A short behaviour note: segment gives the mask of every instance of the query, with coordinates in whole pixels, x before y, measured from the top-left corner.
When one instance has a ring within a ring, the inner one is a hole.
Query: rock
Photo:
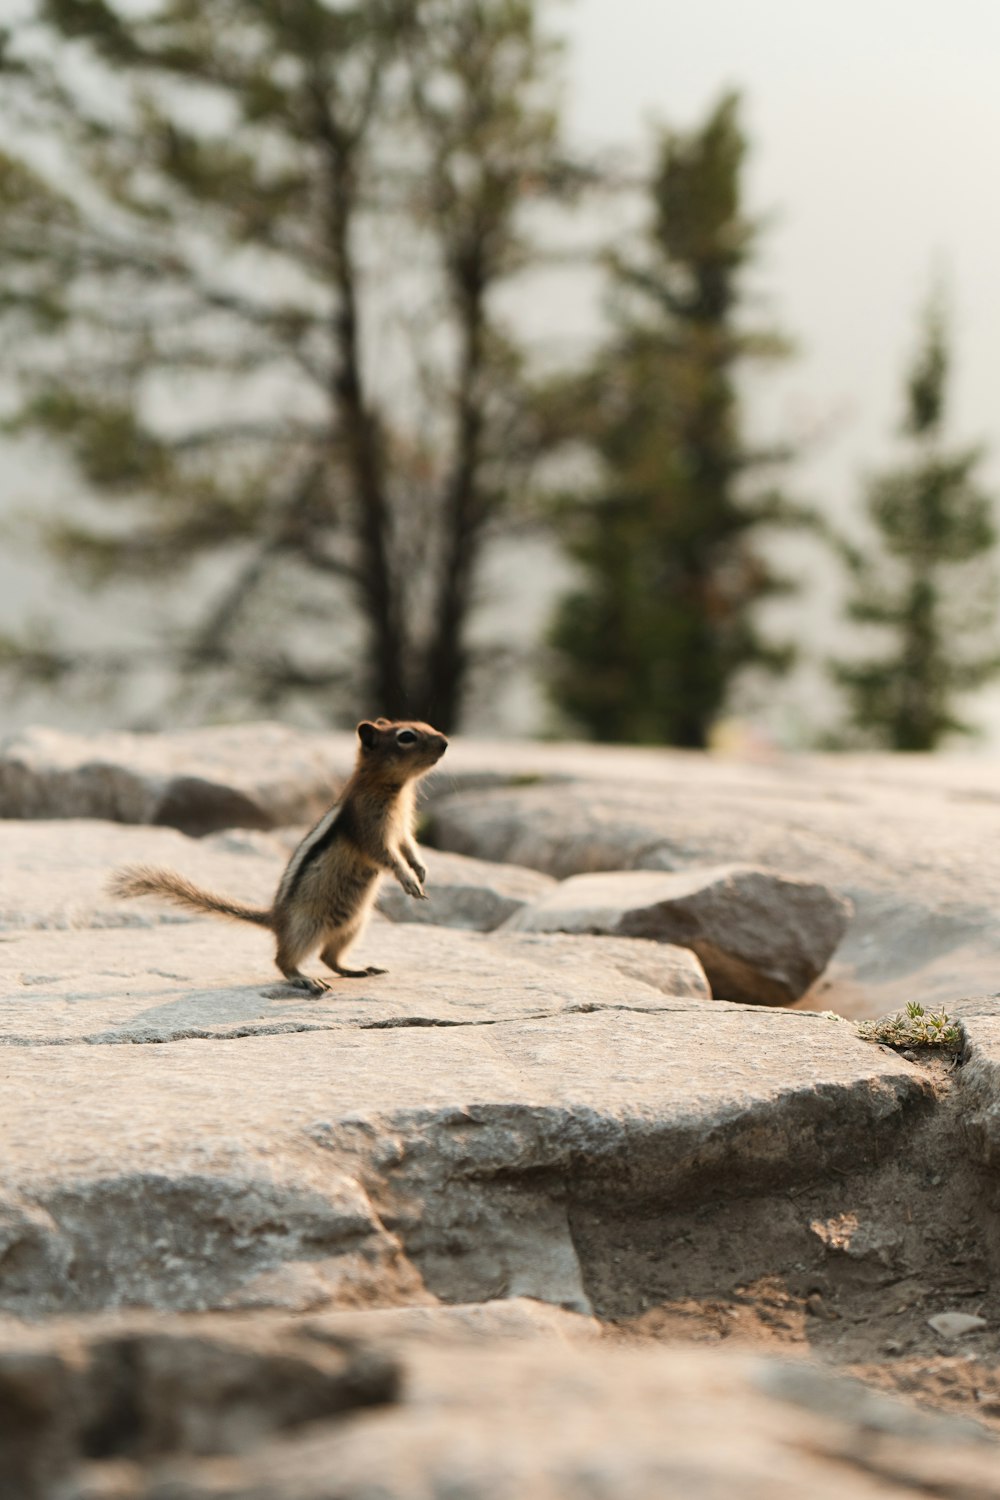
[[[886,1217],[860,1220],[858,1214],[852,1211],[838,1213],[827,1220],[813,1220],[810,1226],[811,1231],[826,1247],[830,1252],[843,1254],[855,1260],[875,1260],[887,1267],[893,1264],[899,1252],[903,1239],[902,1230]]]
[[[562,768],[579,779],[440,796],[430,806],[428,837],[439,847],[479,858],[512,861],[563,878],[585,872],[644,868],[677,871],[731,862],[750,864],[790,877],[819,882],[854,902],[854,916],[831,964],[805,1004],[869,1017],[899,1008],[916,993],[929,1008],[996,988],[1000,962],[1000,924],[994,895],[1000,886],[1000,765],[984,757],[800,756],[746,764],[718,757],[604,749],[589,760],[566,746]]]
[[[396,881],[388,879],[382,884],[377,908],[392,921],[440,925],[482,931],[492,931],[526,905],[538,899],[555,884],[552,878],[537,871],[510,865],[490,863],[428,849],[422,855],[428,871],[427,889],[429,898],[427,902],[415,901],[406,895]]]
[[[0,933],[36,930],[179,927],[201,920],[160,900],[125,901],[109,895],[106,884],[112,870],[132,862],[175,867],[197,882],[256,904],[268,904],[296,835],[237,829],[192,840],[174,830],[132,826],[89,820],[11,820],[0,824],[5,859],[0,864]],[[586,938],[570,941],[558,936],[512,936],[502,939],[508,952],[530,954],[533,962],[577,964],[585,950],[602,972],[609,967],[669,995],[711,997],[701,965],[691,951],[639,940]],[[451,917],[475,914],[491,923],[555,883],[546,876],[499,866],[428,851],[430,901],[417,904],[392,885],[415,916],[439,916],[439,896]],[[193,986],[214,968],[212,955],[218,924],[214,923],[198,938],[188,935],[175,952],[173,931],[161,940],[138,941],[152,969],[180,977],[175,957],[182,952],[193,955],[183,972]],[[17,984],[47,983],[46,944],[39,943],[10,950],[17,962]],[[87,967],[90,939],[79,939],[68,962]],[[434,947],[432,938],[409,949],[413,962],[426,962]],[[249,952],[264,953],[271,940],[246,931]],[[105,950],[93,949],[93,962],[106,966]],[[393,952],[407,953],[407,944],[388,939]],[[271,961],[261,958],[261,979],[266,977]],[[444,874],[444,893],[437,884]]]
[[[34,1444],[24,1442],[27,1423],[15,1416],[15,1442],[6,1455],[10,1494],[25,1500],[175,1500],[329,1500],[333,1495],[398,1500],[445,1495],[477,1500],[516,1495],[519,1500],[644,1500],[648,1497],[739,1496],[741,1500],[895,1500],[907,1494],[1000,1497],[995,1448],[967,1423],[919,1410],[821,1370],[726,1350],[615,1347],[517,1340],[409,1344],[388,1354],[374,1341],[350,1349],[278,1324],[265,1339],[258,1331],[218,1331],[214,1320],[196,1320],[187,1334],[156,1336],[130,1322],[116,1336],[100,1326],[19,1339],[2,1358],[19,1365],[14,1389],[30,1387]],[[42,1400],[26,1377],[26,1360],[49,1377]],[[137,1380],[123,1380],[126,1349],[137,1364]],[[106,1425],[87,1425],[88,1407],[107,1416]],[[107,1389],[100,1383],[103,1368],[119,1378]],[[359,1389],[350,1389],[351,1370],[360,1371]]]
[[[518,786],[485,793],[461,792],[436,799],[429,808],[429,840],[439,848],[490,861],[505,861],[543,871],[559,879],[584,872],[640,867],[645,851],[662,848],[666,835],[663,799],[659,792],[648,788],[630,794],[602,784],[575,784]]]
[[[78,820],[10,820],[0,824],[5,859],[0,863],[0,931],[170,926],[195,920],[192,915],[159,900],[122,900],[108,894],[107,883],[114,868],[131,863],[146,863],[176,868],[201,884],[255,903],[269,904],[287,854],[278,836],[249,830],[217,834],[196,841],[176,831],[82,819]]]
[[[30,729],[7,739],[0,748],[0,815],[9,818],[100,818],[120,822],[168,825],[194,835],[235,826],[261,829],[314,819],[334,798],[331,762],[319,739],[268,723],[170,732],[152,735],[113,733],[90,737],[41,728]]]
[[[550,1342],[600,1341],[603,1333],[598,1319],[522,1296],[476,1303],[378,1308],[312,1314],[304,1325],[313,1336],[331,1335],[338,1340],[374,1341],[381,1347],[423,1342],[476,1344],[488,1340],[536,1340]]]
[[[847,928],[848,904],[819,884],[784,879],[763,870],[729,866],[674,874],[635,871],[575,876],[554,887],[544,898],[514,916],[507,925],[514,930],[601,933],[653,939],[689,946],[700,958],[714,996],[754,1004],[786,1005],[799,1000],[825,966]]]
[[[120,931],[112,929],[14,932],[0,946],[0,1045],[151,1043],[329,1030],[333,1028],[455,1027],[587,1012],[630,1010],[665,1015],[703,1005],[707,987],[696,960],[669,949],[658,966],[647,959],[646,944],[624,940],[584,940],[575,955],[563,937],[499,937],[375,920],[357,950],[359,961],[388,966],[389,974],[338,983],[319,999],[285,983],[273,964],[273,941],[265,931],[204,918]]]
[[[173,831],[55,823],[12,825],[4,939],[0,944],[0,1035],[6,1084],[0,1094],[4,1165],[0,1200],[0,1307],[26,1317],[133,1304],[169,1309],[403,1305],[524,1295],[586,1311],[589,1303],[568,1214],[576,1199],[603,1204],[617,1217],[648,1200],[680,1202],[824,1172],[841,1161],[857,1166],[925,1097],[929,1086],[919,1072],[822,1018],[707,1003],[697,960],[641,939],[457,930],[373,920],[358,957],[387,963],[391,973],[339,984],[319,1000],[287,986],[273,969],[269,933],[205,918],[166,920],[152,901],[148,927],[67,926],[71,891],[78,891],[77,921],[108,919],[93,894],[104,857],[159,858],[175,845],[182,868],[240,894],[271,887],[282,858],[267,836],[240,832],[193,843]],[[45,887],[44,861],[65,872]]]
[[[993,1172],[1000,1166],[1000,994],[955,1006],[954,1012],[960,1021],[965,1039],[965,1045],[960,1075],[963,1101],[962,1132],[964,1143],[974,1161]]]
[[[134,1319],[127,1323],[22,1337],[0,1350],[0,1493],[23,1500],[46,1500],[89,1460],[123,1460],[138,1466],[167,1457],[244,1454],[293,1429],[394,1401],[399,1395],[400,1369],[391,1355],[326,1332],[320,1338],[287,1325],[223,1324],[222,1319],[202,1320],[192,1327],[156,1325]]]
[[[985,1329],[988,1325],[984,1318],[974,1315],[957,1312],[944,1312],[927,1319],[928,1324],[936,1333],[948,1339],[958,1338],[970,1333]]]
[[[692,950],[671,944],[636,938],[618,938],[591,935],[539,934],[516,932],[506,929],[503,934],[504,945],[512,952],[529,956],[538,963],[558,967],[576,967],[581,961],[602,967],[609,965],[620,974],[673,997],[696,997],[710,1002],[712,995],[702,965]],[[636,992],[631,988],[623,995],[622,1004],[636,1004]],[[586,1009],[591,1002],[586,997],[579,999],[579,1009]]]
[[[270,980],[265,934],[207,920],[131,931],[23,932],[0,946],[0,1038],[5,1068],[0,1114],[5,1163],[0,1208],[0,1306],[23,1317],[131,1304],[167,1309],[343,1306],[374,1299],[384,1304],[524,1295],[587,1310],[586,1290],[566,1213],[575,1199],[602,1204],[619,1219],[648,1201],[680,1203],[797,1180],[868,1160],[928,1094],[922,1073],[820,1017],[671,998],[585,953],[577,963],[539,961],[538,938],[524,952],[499,936],[379,923],[365,950],[398,961],[399,973],[343,983],[318,1001]]]

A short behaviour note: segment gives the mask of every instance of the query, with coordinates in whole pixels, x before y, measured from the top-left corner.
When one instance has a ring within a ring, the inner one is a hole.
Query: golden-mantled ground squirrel
[[[359,749],[355,768],[338,801],[307,834],[289,860],[270,908],[257,908],[202,890],[175,872],[141,866],[125,868],[112,877],[110,890],[120,898],[157,894],[181,905],[270,928],[277,938],[276,965],[287,979],[315,994],[330,988],[326,981],[301,974],[299,965],[318,948],[321,961],[341,977],[354,978],[383,973],[380,968],[350,969],[340,961],[366,922],[383,872],[393,874],[410,897],[424,900],[426,871],[419,858],[413,831],[415,782],[435,765],[448,747],[445,736],[422,722],[391,722],[383,718],[358,724]]]

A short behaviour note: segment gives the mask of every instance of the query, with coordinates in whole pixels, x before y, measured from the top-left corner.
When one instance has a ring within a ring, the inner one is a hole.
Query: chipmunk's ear
[[[368,721],[363,721],[357,725],[357,732],[362,745],[366,750],[372,748],[376,741],[378,736],[378,730],[375,724]]]

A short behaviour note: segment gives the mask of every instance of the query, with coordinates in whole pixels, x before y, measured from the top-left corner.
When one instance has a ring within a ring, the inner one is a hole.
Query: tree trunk
[[[337,128],[323,101],[320,106],[322,137],[328,164],[330,246],[338,305],[332,321],[335,362],[332,383],[333,405],[345,446],[352,483],[360,557],[358,592],[371,643],[365,676],[370,699],[369,710],[394,718],[408,717],[412,711],[407,685],[403,625],[402,579],[394,578],[390,548],[389,509],[385,492],[380,437],[377,421],[364,400],[357,304],[357,277],[351,242],[352,220],[356,205],[353,139]]]

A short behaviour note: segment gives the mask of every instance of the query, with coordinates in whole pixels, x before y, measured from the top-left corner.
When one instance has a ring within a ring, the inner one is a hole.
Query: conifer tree
[[[908,751],[933,751],[947,735],[974,732],[959,714],[958,699],[1000,673],[1000,658],[995,631],[997,594],[994,551],[997,539],[994,503],[976,477],[983,457],[980,448],[950,448],[944,440],[950,358],[946,320],[939,299],[934,298],[923,316],[920,343],[906,381],[902,461],[869,482],[865,507],[871,535],[867,546],[841,545],[853,583],[848,616],[882,641],[882,649],[860,660],[835,662],[831,668],[848,697],[852,735],[856,743]]]
[[[615,333],[573,395],[601,469],[600,489],[590,505],[567,513],[568,544],[581,573],[579,585],[562,601],[552,631],[554,700],[571,721],[596,738],[703,747],[738,672],[753,665],[779,670],[789,655],[763,642],[754,622],[754,606],[783,587],[757,547],[756,530],[784,511],[777,494],[752,491],[750,476],[784,455],[752,451],[743,437],[737,378],[744,366],[781,357],[786,348],[775,333],[746,326],[744,280],[755,253],[759,232],[742,207],[745,147],[737,96],[729,95],[715,107],[703,126],[689,135],[666,132],[660,143],[644,257],[613,256],[610,268],[617,295]]]
[[[217,582],[164,647],[187,700],[207,682],[197,714],[221,701],[273,708],[302,693],[331,708],[427,717],[447,731],[458,718],[471,667],[468,632],[482,556],[533,456],[521,354],[496,306],[496,292],[531,259],[523,205],[547,193],[559,174],[548,44],[530,0],[158,0],[26,0],[26,20],[0,34],[0,111],[7,143],[0,157],[0,336],[23,397],[17,423],[59,446],[99,504],[54,525],[48,539],[78,580],[176,579],[182,592],[194,563],[213,558]],[[34,670],[69,676],[87,663],[70,644],[19,658]],[[104,660],[112,676],[131,665],[127,652]]]

